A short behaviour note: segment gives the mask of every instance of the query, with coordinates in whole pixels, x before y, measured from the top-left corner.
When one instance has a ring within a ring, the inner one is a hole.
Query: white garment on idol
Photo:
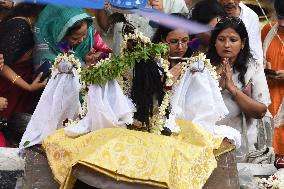
[[[239,147],[241,142],[241,136],[239,132],[231,127],[225,126],[216,126],[215,123],[224,117],[228,112],[217,84],[212,78],[210,74],[206,69],[201,72],[191,72],[191,69],[196,69],[199,65],[204,66],[202,61],[191,65],[178,85],[179,86],[174,87],[174,94],[170,97],[172,108],[171,114],[176,118],[184,119],[200,125],[213,135],[226,137],[235,141],[236,146]],[[85,118],[78,123],[77,125],[65,128],[65,133],[69,136],[78,136],[95,130],[117,126],[124,126],[124,124],[131,124],[134,110],[134,106],[128,98],[123,93],[116,81],[110,81],[104,86],[94,85],[89,87],[88,112]]]
[[[73,119],[77,117],[79,113],[80,107],[79,94],[81,86],[79,82],[79,75],[77,71],[70,62],[61,62],[58,66],[58,68],[49,80],[45,88],[37,106],[34,112],[23,136],[20,143],[20,149],[22,149],[36,144],[40,144],[42,140],[62,126],[63,121],[68,118],[69,119]]]
[[[178,86],[173,87],[174,93],[171,98],[172,109],[171,113],[175,114],[177,119],[184,119],[190,121],[199,125],[205,129],[210,133],[215,136],[221,136],[226,137],[234,141],[237,148],[241,146],[241,137],[240,132],[233,128],[228,126],[222,125],[216,125],[216,122],[222,119],[228,114],[228,110],[224,102],[217,83],[206,68],[202,71],[194,72],[191,70],[199,70],[204,67],[204,63],[200,61],[198,62],[192,63],[181,80]]]
[[[85,134],[92,131],[104,128],[121,127],[126,127],[125,123],[126,124],[133,124],[133,113],[135,109],[132,103],[123,93],[117,81],[113,80],[107,82],[104,86],[94,85],[89,86],[88,99],[88,111],[86,115],[77,125],[71,126],[65,128],[65,133],[69,136],[76,136],[80,135]]]

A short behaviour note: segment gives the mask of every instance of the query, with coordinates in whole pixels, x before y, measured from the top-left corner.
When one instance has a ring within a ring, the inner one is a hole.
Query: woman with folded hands
[[[239,161],[245,161],[246,154],[250,151],[255,150],[255,144],[257,141],[257,136],[256,119],[260,119],[266,114],[267,108],[270,103],[269,93],[266,80],[263,69],[255,60],[250,53],[249,40],[247,31],[243,22],[239,18],[231,17],[226,17],[219,21],[212,33],[212,35],[208,51],[208,56],[212,64],[217,67],[217,72],[219,75],[219,84],[222,89],[222,95],[226,105],[229,110],[229,114],[218,123],[221,124],[228,125],[238,130],[242,133],[242,147],[237,152],[237,156],[241,158]]]

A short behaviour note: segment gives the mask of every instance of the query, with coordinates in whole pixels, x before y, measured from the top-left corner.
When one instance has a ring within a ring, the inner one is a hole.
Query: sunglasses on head
[[[222,17],[219,21],[218,19],[218,23],[220,23],[220,24],[229,22],[232,23],[240,24],[242,21],[240,18],[236,17]]]

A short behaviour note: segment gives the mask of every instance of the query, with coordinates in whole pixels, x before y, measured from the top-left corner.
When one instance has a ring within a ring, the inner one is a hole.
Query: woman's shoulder
[[[260,71],[258,70],[263,69],[263,67],[257,60],[253,58],[249,58],[248,61],[248,65],[247,63],[248,69],[249,70],[251,70],[255,72]]]
[[[263,42],[265,38],[268,33],[277,22],[271,22],[273,23],[268,23],[265,25],[263,27],[261,31],[261,36]]]
[[[264,69],[262,65],[253,58],[250,58],[248,61],[247,67],[247,71],[245,76],[246,80],[250,80],[263,74],[259,74],[265,71],[264,70]],[[264,74],[263,75],[264,77]]]

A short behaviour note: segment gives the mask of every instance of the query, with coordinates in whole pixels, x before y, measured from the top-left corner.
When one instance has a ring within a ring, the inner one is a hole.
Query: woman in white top
[[[215,65],[219,74],[219,82],[222,89],[222,94],[226,105],[229,110],[229,114],[218,123],[228,125],[242,132],[243,148],[239,152],[243,154],[255,149],[254,145],[257,141],[257,136],[256,119],[260,119],[266,114],[267,108],[270,103],[269,93],[266,80],[263,69],[252,57],[250,51],[248,34],[245,25],[239,18],[233,17],[228,17],[219,21],[212,33],[211,41],[209,45],[208,55],[213,65]]]

